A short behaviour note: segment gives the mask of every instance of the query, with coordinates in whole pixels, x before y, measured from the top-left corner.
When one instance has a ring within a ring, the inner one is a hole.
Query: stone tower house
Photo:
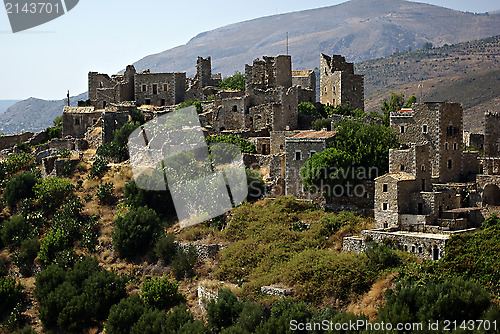
[[[463,113],[461,105],[457,103],[436,103],[430,102],[424,103],[414,104],[411,109],[403,109],[398,112],[391,113],[391,126],[398,134],[400,142],[405,143],[413,143],[421,145],[428,143],[430,147],[429,155],[431,164],[431,177],[436,181],[443,183],[457,181],[462,173],[462,165],[463,155],[462,144],[463,122]],[[405,172],[402,168],[400,171]]]
[[[331,57],[321,53],[320,66],[320,103],[336,107],[345,103],[356,109],[364,110],[364,77],[361,75],[354,74],[354,64],[346,62],[344,57],[339,55],[334,55]]]

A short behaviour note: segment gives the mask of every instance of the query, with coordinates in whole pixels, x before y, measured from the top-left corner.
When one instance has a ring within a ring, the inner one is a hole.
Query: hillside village
[[[268,196],[277,197],[283,195],[322,203],[332,210],[366,210],[375,216],[376,229],[363,232],[362,238],[347,238],[343,249],[361,251],[364,247],[363,239],[380,240],[389,237],[403,244],[405,249],[421,257],[437,260],[445,254],[445,242],[451,234],[473,232],[490,213],[490,209],[500,206],[500,146],[499,139],[500,117],[493,111],[485,114],[485,134],[472,134],[464,132],[462,106],[452,103],[416,103],[411,107],[390,114],[390,126],[398,133],[401,149],[390,149],[389,173],[378,177],[373,182],[366,180],[363,192],[356,196],[341,196],[327,203],[321,192],[311,193],[304,189],[299,170],[310,155],[324,151],[336,132],[310,130],[311,120],[297,113],[300,102],[316,102],[316,76],[313,70],[294,71],[291,67],[291,57],[282,55],[255,60],[252,65],[245,65],[246,91],[220,90],[215,86],[221,79],[221,74],[212,74],[210,58],[198,57],[195,78],[187,78],[185,73],[151,73],[147,70],[138,74],[130,64],[122,75],[111,75],[89,72],[89,107],[64,107],[62,137],[37,150],[37,159],[41,161],[47,174],[60,175],[59,161],[53,157],[62,148],[79,151],[97,147],[113,140],[113,133],[130,120],[134,111],[141,110],[149,120],[174,110],[184,101],[201,100],[200,122],[206,136],[234,134],[244,138],[255,144],[257,154],[244,154],[245,166],[263,172],[268,188]],[[364,109],[364,91],[363,76],[354,73],[354,66],[339,55],[329,56],[322,54],[320,60],[320,104],[336,107],[345,103],[358,109]],[[32,136],[25,134],[1,138],[0,147],[12,146],[19,141],[34,145],[44,137],[43,133]],[[341,115],[332,115],[333,130]],[[4,157],[13,148],[2,151]],[[475,149],[464,151],[464,147]]]
[[[462,108],[460,104],[448,102],[430,102],[416,103],[390,113],[390,126],[396,135],[400,147],[390,149],[388,173],[361,180],[353,194],[325,195],[330,190],[326,184],[313,192],[304,184],[301,172],[308,158],[329,148],[344,120],[354,120],[355,116],[329,115],[330,126],[312,131],[312,124],[317,118],[299,112],[299,106],[304,103],[335,108],[348,104],[353,109],[364,110],[364,77],[354,72],[354,65],[341,56],[320,54],[320,96],[316,96],[316,74],[314,70],[293,70],[291,56],[281,55],[254,60],[252,64],[245,65],[245,90],[219,89],[222,75],[212,73],[211,58],[198,57],[195,78],[188,78],[184,72],[165,73],[139,72],[130,64],[122,74],[110,75],[90,71],[88,77],[89,101],[82,101],[78,107],[65,106],[62,112],[62,133],[54,138],[49,129],[36,134],[28,133],[0,137],[0,160],[24,151],[23,145],[34,148],[31,153],[41,167],[42,178],[65,177],[69,163],[75,169],[83,157],[95,162],[100,159],[95,152],[103,145],[112,143],[117,132],[132,121],[139,112],[146,122],[168,114],[196,100],[200,124],[205,136],[234,136],[245,139],[255,146],[255,153],[242,153],[246,168],[260,172],[265,183],[267,201],[281,201],[283,195],[297,200],[298,205],[312,205],[328,212],[351,211],[373,219],[373,225],[339,236],[342,252],[357,254],[374,247],[374,243],[398,245],[399,249],[421,260],[441,260],[447,255],[447,242],[454,236],[470,234],[479,231],[484,221],[500,208],[500,114],[493,110],[485,114],[484,134],[464,132]],[[179,240],[177,247],[195,246],[198,258],[215,258],[224,245]],[[294,294],[287,286],[272,285],[259,287],[264,295],[278,296]],[[199,302],[206,309],[209,298],[217,298],[213,289],[199,285],[196,292]],[[372,115],[365,115],[360,122],[373,126],[380,125],[381,121]],[[107,159],[105,163],[115,171],[128,163]],[[61,151],[71,152],[62,158]],[[315,223],[308,222],[304,229]]]

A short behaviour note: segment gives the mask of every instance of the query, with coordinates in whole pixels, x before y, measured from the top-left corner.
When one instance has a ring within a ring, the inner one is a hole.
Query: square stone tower
[[[346,62],[344,57],[339,55],[334,55],[331,57],[321,53],[320,66],[320,103],[336,107],[345,103],[356,109],[364,110],[364,76],[360,75],[354,74],[354,64]]]
[[[443,103],[430,102],[414,104],[411,109],[403,109],[397,112],[391,113],[391,125],[398,134],[400,142],[408,144],[413,143],[421,145],[429,143],[429,156],[431,163],[431,176],[435,182],[451,182],[458,181],[462,170],[463,153],[462,146],[463,120],[463,111],[461,105],[457,103]]]

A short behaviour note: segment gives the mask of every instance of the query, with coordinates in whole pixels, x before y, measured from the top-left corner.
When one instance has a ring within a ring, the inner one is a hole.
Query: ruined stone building
[[[462,145],[466,138],[462,138],[463,121],[461,105],[454,103],[421,103],[391,114],[391,125],[399,134],[399,138],[403,145],[401,149],[389,150],[389,173],[375,179],[375,197],[374,210],[376,230],[363,231],[361,238],[357,237],[345,238],[344,249],[358,251],[364,249],[369,241],[374,240],[379,242],[387,238],[394,240],[403,248],[420,257],[437,260],[444,255],[446,242],[452,234],[471,232],[475,230],[489,213],[488,206],[500,204],[500,172],[497,167],[500,156],[500,148],[497,144],[499,138],[500,118],[491,113],[486,115],[484,142],[484,157],[479,157],[479,152],[464,152]],[[479,161],[482,161],[483,172],[481,173]]]
[[[135,87],[134,80],[136,73],[134,66],[128,65],[124,74],[117,74],[110,77],[109,75],[95,72],[89,72],[88,77],[89,98],[91,105],[98,109],[104,109],[109,103],[119,103],[125,101],[135,101]]]
[[[71,107],[67,106],[63,108],[63,137],[70,136],[74,138],[83,138],[88,129],[89,128],[100,124],[101,119],[102,121],[102,110],[96,110],[96,108],[92,106],[90,107]]]
[[[342,104],[348,104],[355,109],[359,109],[364,110],[364,77],[354,73],[354,64],[346,62],[343,56],[337,55],[329,56],[321,53],[320,68],[320,103],[336,107]]]
[[[302,131],[293,136],[285,138],[285,165],[285,195],[303,199],[323,200],[322,190],[318,189],[318,192],[310,193],[304,189],[301,170],[307,159],[316,153],[322,152],[327,149],[329,143],[335,138],[336,131]]]

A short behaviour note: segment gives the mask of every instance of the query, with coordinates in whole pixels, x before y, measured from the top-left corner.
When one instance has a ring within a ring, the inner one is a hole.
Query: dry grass
[[[395,283],[394,279],[396,275],[395,273],[391,273],[386,277],[382,279],[376,281],[372,286],[369,292],[366,293],[357,300],[348,305],[345,311],[354,313],[358,315],[363,314],[368,316],[370,321],[374,321],[378,315],[378,309],[381,304],[384,300],[384,296],[385,292],[388,288],[395,288]]]

